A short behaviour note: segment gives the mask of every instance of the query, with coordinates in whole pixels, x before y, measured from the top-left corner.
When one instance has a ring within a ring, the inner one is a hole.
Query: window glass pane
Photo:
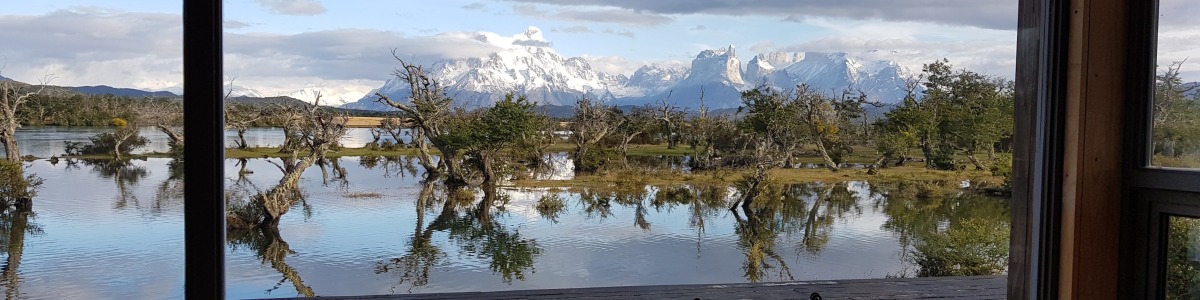
[[[1011,175],[1012,91],[1016,29],[1016,1],[963,4],[953,0],[863,7],[852,3],[788,1],[675,1],[583,1],[226,1],[225,54],[230,99],[226,119],[231,130],[226,170],[230,219],[226,260],[230,298],[514,290],[523,289],[932,276],[1001,275],[1007,272],[1009,222],[1007,177]]]
[[[1195,299],[1200,298],[1200,219],[1187,217],[1172,216],[1169,221],[1168,245],[1166,251],[1167,262],[1166,271],[1166,299]]]
[[[1151,164],[1155,166],[1193,168],[1200,168],[1200,60],[1200,21],[1196,18],[1200,13],[1200,4],[1195,1],[1177,0],[1160,0],[1157,65],[1152,124],[1153,154]]]
[[[0,289],[7,299],[140,299],[179,298],[183,297],[184,245],[182,167],[171,136],[182,132],[182,34],[181,1],[40,1],[8,6],[0,14],[0,41],[0,101],[5,102],[0,117],[0,139],[4,156],[0,161],[0,254],[4,259],[0,274]]]

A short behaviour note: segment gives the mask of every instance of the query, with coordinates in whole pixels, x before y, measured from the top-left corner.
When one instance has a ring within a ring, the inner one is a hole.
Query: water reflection
[[[278,228],[267,227],[252,229],[239,229],[229,230],[226,235],[227,242],[232,250],[236,251],[244,249],[254,252],[264,265],[269,265],[283,277],[277,284],[265,292],[270,293],[280,288],[285,281],[291,282],[298,296],[309,297],[317,296],[310,285],[305,284],[298,271],[289,265],[286,260],[288,256],[297,254],[281,236]]]
[[[0,239],[4,239],[0,243],[1,251],[5,252],[7,257],[0,269],[0,274],[3,278],[3,282],[0,286],[4,287],[5,299],[17,299],[26,297],[20,291],[20,287],[23,280],[19,269],[25,248],[25,239],[27,235],[40,235],[45,234],[40,226],[29,221],[34,216],[31,210],[11,208],[0,212]]]
[[[902,258],[915,264],[915,272],[906,270],[897,276],[960,276],[1002,274],[1007,272],[1009,229],[1009,208],[1007,202],[965,193],[946,195],[936,192],[937,184],[920,184],[905,182],[894,185],[871,186],[873,192],[887,196],[877,199],[875,207],[882,209],[889,217],[882,227],[897,234],[903,250]]]
[[[376,274],[393,274],[399,277],[399,282],[394,287],[409,285],[408,291],[429,284],[431,268],[444,263],[447,255],[441,246],[432,242],[433,233],[446,232],[449,241],[457,247],[460,255],[487,262],[489,270],[507,284],[511,284],[514,280],[525,280],[527,272],[532,272],[536,258],[544,251],[536,241],[523,237],[518,230],[509,228],[497,219],[498,215],[504,213],[494,208],[503,208],[507,201],[499,195],[496,186],[485,186],[481,188],[483,195],[474,206],[470,204],[474,199],[470,190],[455,186],[445,186],[445,197],[440,200],[443,206],[435,219],[426,228],[425,213],[437,200],[434,196],[435,183],[424,181],[415,206],[417,210],[415,231],[409,240],[403,255],[376,263]]]
[[[89,167],[93,173],[97,174],[101,178],[112,180],[117,190],[114,208],[123,209],[130,206],[142,207],[134,188],[140,181],[149,175],[147,168],[136,163],[132,160],[104,159],[66,159],[67,168],[80,168],[81,165]],[[155,197],[154,207],[161,211],[163,201],[168,201],[182,195],[171,194],[171,182],[163,182],[168,186],[161,189],[164,193],[161,197]]]
[[[425,181],[413,159],[402,157],[348,157],[327,161],[326,171],[310,167],[285,195],[296,212],[282,219],[277,230],[250,229],[228,231],[227,265],[230,298],[289,296],[471,291],[635,285],[749,282],[1003,273],[1007,253],[1008,201],[979,196],[961,188],[959,182],[889,183],[861,182],[806,183],[766,181],[750,206],[729,210],[747,191],[729,184],[691,184],[596,186],[570,188],[456,187]],[[46,160],[32,161],[30,171],[47,178],[47,187],[37,196],[38,219],[0,215],[0,235],[8,246],[11,272],[2,274],[22,286],[4,283],[11,295],[122,298],[182,296],[182,264],[182,183],[170,171],[170,159],[133,160],[123,165],[64,158],[55,165]],[[284,174],[273,170],[288,164],[279,159],[227,160],[229,200],[245,201],[274,190]],[[114,208],[113,195],[127,195],[124,209]],[[56,287],[74,284],[98,290],[64,291]],[[113,264],[130,266],[128,273],[103,271]],[[44,225],[45,235],[30,229],[34,220]],[[370,192],[377,197],[351,197]]]

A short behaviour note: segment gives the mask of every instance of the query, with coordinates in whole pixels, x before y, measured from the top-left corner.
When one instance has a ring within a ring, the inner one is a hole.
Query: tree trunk
[[[967,157],[971,163],[975,166],[976,170],[983,170],[987,169],[985,167],[979,159],[974,156],[976,155],[970,154],[972,155],[967,155]]]
[[[924,137],[923,137],[920,145],[922,153],[925,159],[925,167],[928,169],[934,169],[933,161],[933,157],[932,148],[929,141]]]
[[[184,137],[182,133],[175,130],[169,126],[165,125],[159,125],[155,126],[159,129],[159,131],[167,135],[169,139],[170,143],[174,144],[174,147],[178,147],[182,149],[184,142]]]
[[[456,184],[461,184],[466,182],[464,178],[461,177],[459,170],[457,151],[447,145],[435,145],[441,153],[440,161],[445,167],[445,171],[447,183]]]
[[[15,128],[4,128],[2,134],[0,134],[0,140],[3,144],[4,149],[6,153],[6,158],[10,161],[16,162],[20,161],[20,152],[17,143],[15,139]]]
[[[822,158],[825,163],[827,169],[831,170],[833,172],[839,172],[840,168],[832,159],[829,155],[824,143],[820,138],[816,138],[815,141],[818,151]]]
[[[259,196],[257,200],[260,201],[263,208],[263,219],[259,227],[277,227],[281,216],[287,213],[291,206],[299,199],[300,195],[297,184],[303,172],[315,162],[319,155],[316,150],[293,165],[286,162],[285,175],[281,179],[278,185],[266,193]]]
[[[483,171],[483,178],[484,184],[494,184],[498,179],[494,171],[493,166],[493,159],[491,151],[484,150],[479,153]]]
[[[238,141],[238,148],[240,149],[244,149],[248,148],[248,144],[245,138],[245,134],[247,130],[247,128],[243,127],[238,127],[237,131],[239,140]]]
[[[123,143],[124,139],[122,137],[118,136],[117,135],[115,143],[114,144],[113,154],[115,160],[120,161],[122,160],[121,152],[120,148]]]
[[[417,146],[418,152],[418,158],[419,162],[426,172],[426,178],[430,179],[435,178],[441,174],[441,172],[438,168],[438,165],[433,162],[432,154],[430,152],[428,142],[425,137],[424,130],[417,128],[410,129],[413,133],[412,142]]]

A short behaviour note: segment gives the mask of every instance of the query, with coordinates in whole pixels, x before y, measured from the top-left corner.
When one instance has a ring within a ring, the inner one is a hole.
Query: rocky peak
[[[681,84],[688,85],[701,85],[709,83],[720,83],[737,88],[741,87],[745,84],[742,73],[740,60],[737,58],[734,46],[730,45],[727,49],[704,50],[692,61],[691,70],[686,78]]]

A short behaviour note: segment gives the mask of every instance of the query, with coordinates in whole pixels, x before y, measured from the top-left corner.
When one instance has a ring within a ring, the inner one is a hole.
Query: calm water
[[[863,182],[790,184],[768,187],[754,210],[729,210],[740,193],[732,186],[631,186],[597,189],[547,189],[501,188],[492,193],[476,189],[453,192],[438,184],[423,184],[416,175],[418,169],[404,159],[342,158],[337,163],[348,170],[346,179],[323,179],[320,167],[309,168],[300,184],[304,200],[283,217],[278,232],[230,231],[227,253],[228,296],[237,298],[470,291],[635,285],[862,278],[917,274],[921,267],[913,258],[926,252],[917,246],[965,224],[989,223],[1007,232],[1007,201],[952,193],[927,200],[916,197],[924,192],[913,186],[883,186]],[[123,166],[81,161],[33,161],[28,170],[47,180],[34,204],[34,217],[5,216],[0,236],[7,238],[6,256],[17,259],[16,272],[5,272],[0,287],[16,298],[182,298],[183,270],[182,188],[180,180],[172,178],[167,159],[150,159]],[[281,174],[267,159],[251,159],[245,165],[252,173],[240,178],[236,159],[225,162],[232,200],[274,187]],[[548,179],[566,179],[570,171],[556,170],[540,177]],[[562,203],[559,211],[540,204]]]
[[[90,137],[100,133],[111,132],[112,128],[96,127],[67,127],[46,126],[42,127],[24,127],[17,130],[16,135],[22,155],[32,155],[41,159],[64,154],[64,141],[88,143]],[[283,130],[277,128],[250,128],[245,135],[248,144],[253,147],[271,147],[280,146],[284,140]],[[166,135],[151,127],[145,127],[140,130],[140,135],[147,138],[149,142],[146,147],[135,150],[134,153],[164,152],[169,150]],[[373,138],[368,128],[349,128],[345,137],[339,142],[348,147],[361,147]],[[226,131],[226,147],[236,147],[237,131]],[[384,134],[381,140],[396,141],[390,135]],[[402,140],[409,141],[409,136],[403,136]]]

